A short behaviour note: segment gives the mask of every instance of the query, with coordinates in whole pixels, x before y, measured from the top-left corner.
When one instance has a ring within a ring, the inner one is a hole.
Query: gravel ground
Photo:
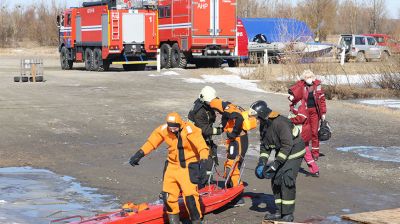
[[[59,71],[58,59],[53,56],[45,56],[45,83],[14,83],[12,77],[18,73],[19,56],[0,56],[0,122],[3,126],[0,130],[0,166],[29,166],[49,169],[59,174],[73,176],[85,185],[98,188],[102,192],[116,196],[120,202],[131,201],[138,202],[155,201],[161,189],[161,174],[166,154],[164,146],[143,160],[139,167],[131,168],[127,162],[129,158],[144,142],[152,130],[163,122],[166,114],[173,111],[186,115],[204,83],[186,83],[181,78],[198,78],[202,74],[227,74],[220,69],[201,69],[173,70],[181,75],[153,76],[157,71],[123,72],[120,67],[104,73],[82,71],[82,64],[72,71]],[[358,212],[400,207],[400,163],[395,163],[374,161],[359,157],[355,154],[336,151],[335,147],[360,145],[383,146],[400,146],[399,135],[399,125],[400,117],[397,112],[335,101],[328,101],[328,118],[334,130],[333,137],[328,143],[321,146],[321,152],[326,155],[320,159],[321,178],[314,178],[299,174],[296,210],[296,220],[317,220],[350,212]],[[228,209],[205,216],[205,223],[259,223],[269,207],[265,207],[264,200],[272,202],[270,182],[256,179],[254,173],[257,157],[249,155],[244,173],[244,179],[248,184],[245,191],[247,196],[245,207]],[[272,108],[286,115],[289,107],[286,96],[279,94],[255,92],[230,87],[224,84],[211,84],[222,98],[246,107],[256,100],[265,99]],[[257,133],[253,132],[250,139],[251,145],[258,145]],[[303,168],[307,169],[303,162]]]

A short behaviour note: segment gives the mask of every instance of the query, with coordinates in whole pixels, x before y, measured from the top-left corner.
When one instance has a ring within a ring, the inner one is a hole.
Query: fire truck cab
[[[159,5],[158,9],[161,59],[161,67],[166,68],[174,67],[177,68],[185,68],[188,62],[195,64],[199,67],[219,67],[224,60],[227,60],[229,65],[235,66],[238,58],[235,53],[236,41],[236,25],[237,21],[236,10],[236,0],[159,0]]]
[[[157,2],[150,0],[146,1],[116,0],[104,0],[92,2],[84,2],[82,7],[66,9],[57,19],[59,30],[59,47],[61,67],[64,70],[72,69],[74,62],[84,62],[86,70],[91,71],[108,70],[111,64],[122,64],[125,70],[144,70],[149,58],[155,58],[158,45],[158,41]]]

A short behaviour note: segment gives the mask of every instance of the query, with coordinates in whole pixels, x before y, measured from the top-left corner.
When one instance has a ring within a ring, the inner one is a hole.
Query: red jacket
[[[312,88],[313,92],[314,99],[316,104],[316,108],[320,119],[322,115],[327,113],[326,101],[324,92],[322,88],[321,81],[316,79],[313,83],[313,85],[309,86],[302,80],[299,81],[294,84],[293,88],[301,88],[303,91],[303,98],[307,103],[309,89]]]
[[[293,124],[297,126],[297,125],[301,127],[301,134],[302,138],[305,142],[309,142],[311,139],[311,127],[309,118],[309,114],[307,110],[307,106],[306,101],[302,100],[301,100],[296,103],[292,103],[290,106],[290,113],[288,117],[292,122]]]

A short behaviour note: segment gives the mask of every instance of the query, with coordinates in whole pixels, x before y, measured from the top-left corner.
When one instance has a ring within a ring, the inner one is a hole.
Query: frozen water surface
[[[400,147],[395,146],[387,147],[365,146],[352,146],[350,147],[341,147],[337,148],[337,150],[345,152],[352,152],[357,154],[363,157],[375,160],[381,161],[392,162],[396,162],[400,163]]]
[[[5,224],[29,223],[34,224],[45,223],[58,218],[74,215],[92,216],[100,212],[115,210],[118,206],[115,202],[115,198],[111,196],[98,194],[95,188],[84,187],[72,177],[58,175],[50,171],[42,169],[36,169],[28,167],[11,167],[9,168],[0,168],[0,223]]]
[[[361,100],[360,103],[365,104],[378,106],[382,106],[396,109],[400,109],[400,100],[392,99],[385,99],[387,100],[381,99],[383,100]]]

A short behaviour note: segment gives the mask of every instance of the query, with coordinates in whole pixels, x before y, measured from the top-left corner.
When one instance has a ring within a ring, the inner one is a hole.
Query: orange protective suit
[[[210,103],[210,107],[216,110],[222,114],[221,122],[223,127],[224,127],[224,131],[227,135],[226,143],[227,151],[227,159],[224,164],[225,170],[225,178],[229,178],[229,173],[232,173],[228,182],[232,186],[237,186],[241,184],[240,177],[240,171],[243,160],[247,151],[248,145],[248,139],[247,132],[242,128],[244,119],[242,115],[243,109],[229,102],[225,102],[218,98],[214,98]]]
[[[168,145],[168,156],[163,179],[163,198],[168,214],[176,214],[180,213],[178,199],[181,192],[182,192],[186,207],[192,220],[198,220],[202,218],[202,214],[197,186],[198,186],[200,173],[199,166],[199,161],[208,159],[209,153],[209,149],[204,139],[203,139],[201,130],[189,122],[185,123],[177,113],[169,113],[166,119],[167,123],[156,128],[141,148],[145,155],[150,153],[164,142]],[[179,131],[174,133],[169,130],[170,126],[179,127]]]

